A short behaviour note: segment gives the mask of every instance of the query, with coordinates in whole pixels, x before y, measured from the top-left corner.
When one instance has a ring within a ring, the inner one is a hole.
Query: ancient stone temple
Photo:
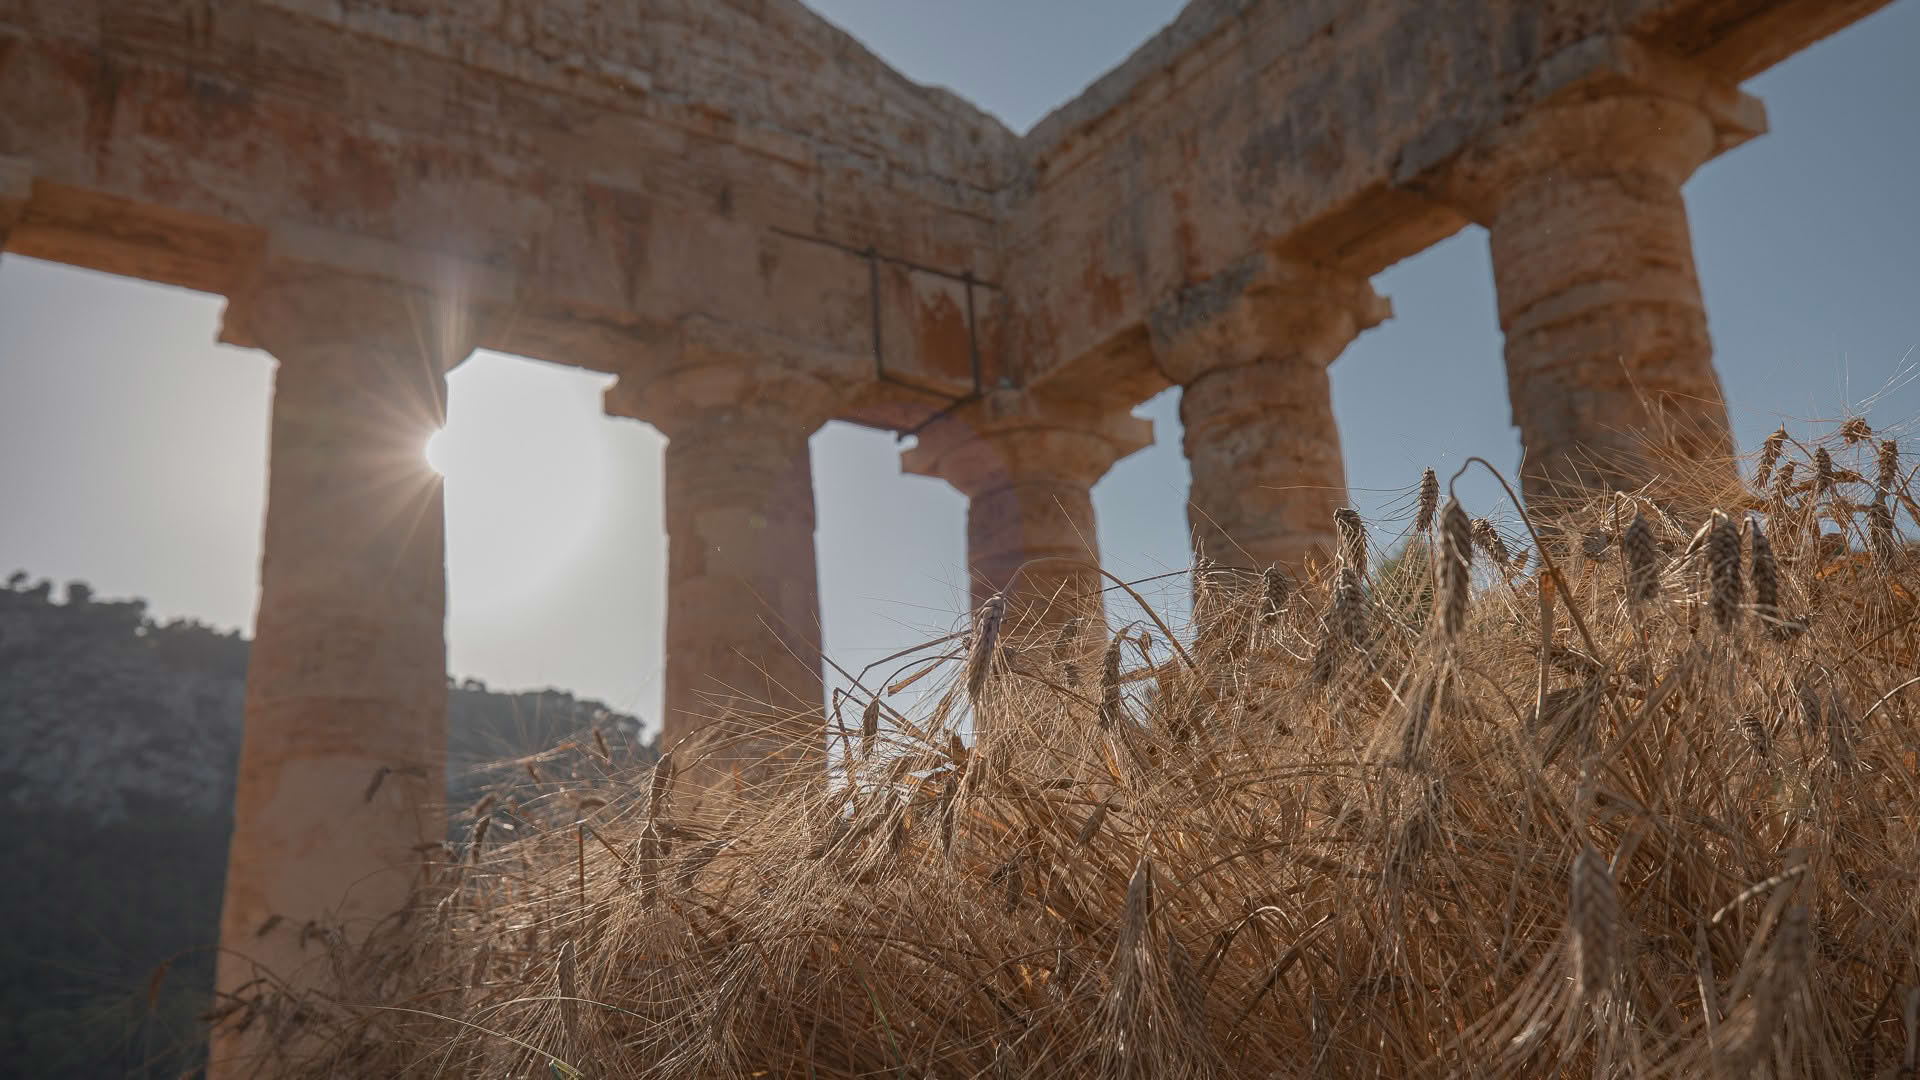
[[[1198,0],[1122,65],[1022,137],[951,94],[915,85],[792,0],[0,0],[0,249],[226,295],[225,341],[264,349],[277,363],[262,585],[223,932],[222,987],[254,979],[258,964],[296,982],[318,977],[308,924],[353,936],[398,907],[418,879],[419,847],[440,837],[445,713],[442,500],[419,449],[443,416],[445,373],[478,346],[618,375],[606,407],[666,434],[668,743],[737,698],[820,707],[809,433],[834,418],[916,435],[904,467],[946,480],[970,499],[967,543],[978,591],[1056,598],[1085,590],[1094,482],[1153,435],[1129,410],[1166,386],[1181,385],[1194,534],[1224,564],[1296,563],[1330,547],[1330,509],[1346,501],[1326,370],[1357,335],[1391,316],[1370,277],[1475,221],[1489,230],[1513,412],[1527,449],[1527,494],[1608,481],[1644,437],[1705,456],[1730,448],[1679,188],[1701,163],[1765,131],[1765,113],[1740,82],[1883,4],[1885,0],[1304,0]]]

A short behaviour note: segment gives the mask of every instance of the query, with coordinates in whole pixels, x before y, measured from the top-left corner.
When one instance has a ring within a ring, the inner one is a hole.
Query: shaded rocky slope
[[[140,600],[102,601],[80,582],[68,585],[64,603],[55,602],[52,585],[16,574],[0,592],[0,790],[8,821],[0,837],[0,862],[12,884],[0,896],[0,1076],[179,1076],[197,1060],[197,1023],[209,995],[248,652],[246,639],[189,621],[156,624]],[[546,749],[589,727],[599,726],[616,742],[648,757],[636,719],[563,692],[497,693],[469,679],[450,693],[449,798],[457,804],[503,774],[486,763]]]

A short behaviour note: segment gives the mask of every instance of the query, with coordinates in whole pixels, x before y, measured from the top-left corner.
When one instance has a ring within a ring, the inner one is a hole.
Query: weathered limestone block
[[[4,251],[12,228],[22,214],[31,195],[32,170],[28,161],[24,158],[0,155],[0,251]]]
[[[444,838],[446,710],[442,488],[423,458],[424,441],[444,422],[444,372],[468,351],[457,317],[428,298],[370,280],[278,271],[228,308],[228,333],[264,347],[278,359],[270,432],[269,479],[259,606],[246,686],[244,727],[217,968],[217,988],[231,993],[264,973],[295,991],[325,987],[331,978],[330,951],[360,940],[403,906],[423,882],[423,846]],[[265,1024],[242,1035],[223,1028],[213,1039],[211,1076],[249,1075]]]
[[[1051,626],[1079,614],[1098,613],[1101,579],[1089,566],[1099,561],[1091,489],[1116,461],[1153,443],[1151,421],[1131,416],[1126,410],[1053,400],[1016,390],[993,391],[979,404],[948,415],[920,435],[918,446],[903,453],[903,468],[910,473],[940,477],[968,497],[967,552],[975,608],[998,591],[1012,594],[1014,616]]]
[[[1260,569],[1276,562],[1300,570],[1308,560],[1325,565],[1334,549],[1332,512],[1348,500],[1327,369],[1356,335],[1390,317],[1392,307],[1361,278],[1258,256],[1209,281],[1190,287],[1155,312],[1151,320],[1156,361],[1169,380],[1181,385],[1184,446],[1193,475],[1187,511],[1196,551],[1224,565]]]
[[[1535,504],[1588,487],[1633,487],[1681,460],[1710,484],[1733,483],[1731,435],[1698,284],[1681,185],[1701,163],[1765,127],[1760,103],[1674,63],[1649,70],[1646,82],[1617,79],[1571,88],[1552,103],[1529,112],[1450,165],[1433,189],[1488,228],[1514,420],[1523,435],[1523,492]]]
[[[718,719],[726,723],[675,760],[683,775],[711,784],[737,767],[754,779],[768,763],[819,761],[825,750],[814,504],[808,439],[834,412],[842,396],[827,383],[778,364],[689,353],[690,366],[642,385],[617,384],[608,394],[608,413],[647,420],[669,438],[664,463],[668,577],[663,748],[671,749]]]

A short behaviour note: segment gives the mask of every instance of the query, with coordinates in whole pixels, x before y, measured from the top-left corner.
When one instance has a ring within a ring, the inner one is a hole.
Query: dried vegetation
[[[1396,557],[1368,562],[1368,528],[1343,513],[1334,561],[1305,577],[1196,566],[1191,625],[1107,628],[1095,608],[1043,622],[994,602],[965,635],[860,683],[857,731],[829,720],[834,769],[791,770],[710,792],[658,773],[581,780],[531,808],[511,835],[467,819],[471,848],[441,870],[434,900],[339,964],[348,989],[337,1001],[250,1001],[230,1018],[277,1025],[320,1074],[572,1077],[1827,1076],[1914,1076],[1920,1007],[1920,696],[1914,547],[1899,542],[1896,511],[1916,520],[1910,463],[1850,425],[1826,446],[1769,438],[1744,505],[1691,508],[1684,490],[1612,493],[1545,523],[1476,521],[1429,471],[1416,488],[1417,527]]]

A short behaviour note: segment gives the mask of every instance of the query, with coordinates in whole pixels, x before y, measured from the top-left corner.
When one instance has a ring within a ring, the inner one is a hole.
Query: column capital
[[[902,453],[903,472],[941,478],[971,498],[1019,483],[1022,476],[1045,475],[1070,485],[1089,488],[1119,460],[1154,443],[1153,422],[1122,411],[1055,399],[1027,391],[1002,389],[989,392],[979,402],[949,414],[920,433],[918,445]]]
[[[680,365],[662,374],[624,374],[603,393],[603,408],[607,415],[646,421],[670,439],[680,439],[707,427],[749,424],[798,433],[803,440],[835,414],[844,396],[825,380],[772,361],[692,350],[681,352]]]
[[[673,439],[707,428],[741,423],[765,426],[806,437],[846,407],[852,391],[823,373],[832,368],[810,352],[788,348],[783,339],[701,316],[687,316],[657,340],[635,341],[633,354],[605,365],[621,375],[602,397],[606,415],[643,420]]]
[[[1540,68],[1540,100],[1457,155],[1409,183],[1489,227],[1513,190],[1565,177],[1635,176],[1678,187],[1703,163],[1767,130],[1764,104],[1693,63],[1624,36],[1610,35],[1585,39],[1550,58]]]
[[[478,318],[457,297],[378,277],[307,263],[279,261],[266,265],[228,299],[219,336],[221,343],[264,349],[284,363],[315,353],[376,351],[422,361],[422,368],[441,375],[465,359],[479,337]]]
[[[1322,367],[1329,365],[1359,333],[1392,317],[1391,302],[1376,293],[1366,279],[1315,265],[1279,258],[1261,251],[1207,280],[1185,287],[1154,309],[1148,317],[1155,362],[1169,380],[1184,387],[1213,371],[1274,360],[1298,359]]]
[[[977,605],[995,593],[1016,592],[1018,619],[1035,618],[1049,625],[1098,607],[1100,579],[1086,564],[1097,559],[1091,487],[1120,459],[1153,443],[1153,424],[1113,405],[1003,388],[945,416],[921,433],[918,445],[902,454],[903,471],[941,478],[968,497],[967,548],[973,602]]]

